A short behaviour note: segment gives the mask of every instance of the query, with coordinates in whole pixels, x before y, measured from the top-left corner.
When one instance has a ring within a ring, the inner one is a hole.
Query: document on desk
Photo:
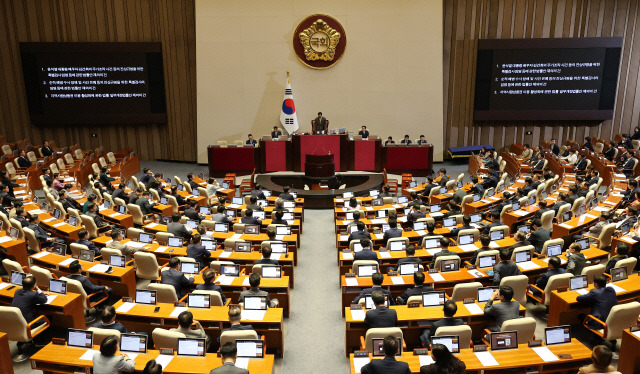
[[[595,211],[599,211],[601,212],[605,211],[609,211],[611,209],[607,207],[598,206],[592,209]]]
[[[560,258],[561,262],[561,264],[566,264],[567,262],[567,260]],[[546,258],[542,260],[545,262],[548,263],[550,258]]]
[[[606,201],[604,201],[604,205],[605,204],[613,206],[616,206],[617,204],[616,202]]]
[[[438,282],[443,281],[445,280],[441,273],[429,273],[429,275],[432,279],[433,281]]]
[[[49,218],[41,221],[44,222],[49,222],[57,220],[58,219],[54,217],[50,217],[52,218]]]
[[[270,259],[272,260],[276,260],[279,261],[281,257],[281,253],[273,253],[270,255]]]
[[[523,210],[519,210],[512,213],[519,216],[524,216],[530,213],[529,211]]]
[[[4,236],[0,237],[0,243],[8,242],[13,240],[10,236],[6,235],[8,236]]]
[[[116,309],[116,312],[121,313],[126,313],[130,311],[136,304],[133,302],[124,302],[121,306]]]
[[[352,287],[358,286],[358,282],[357,278],[345,278],[345,282],[347,286]]]
[[[241,207],[241,205],[235,204],[230,204],[229,203],[228,208],[233,209],[237,209]]]
[[[403,285],[405,284],[404,280],[402,276],[392,276],[394,277],[390,277],[392,284],[397,285]]]
[[[97,264],[88,269],[88,271],[93,272],[104,273],[108,270],[109,266],[110,265],[102,264]]]
[[[478,249],[478,247],[473,244],[466,244],[464,245],[460,245],[459,248],[464,252],[469,252],[474,251]]]
[[[140,248],[145,247],[146,244],[144,243],[136,242],[132,241],[128,241],[127,243],[126,241],[126,245],[130,247],[136,248]]]
[[[79,357],[79,360],[83,360],[92,361],[95,354],[100,352],[101,351],[90,349],[88,349],[83,355]]]
[[[243,280],[242,285],[245,286],[250,286],[249,277],[245,277]]]
[[[241,233],[236,233],[229,238],[231,239],[239,239],[241,238],[243,234]]]
[[[249,360],[251,360],[247,357],[238,357],[235,362],[235,366],[246,370],[247,369],[248,369]]]
[[[157,253],[161,253],[165,252],[168,248],[167,246],[160,246],[153,252]]]
[[[566,223],[562,223],[560,224],[558,225],[560,226],[568,229],[572,229],[575,227],[571,225]]]
[[[499,364],[489,351],[484,351],[486,352],[474,352],[474,353],[483,366],[487,367],[488,366],[495,366],[499,365]]]
[[[70,258],[68,258],[58,263],[58,265],[65,266],[67,266],[72,263],[72,262],[77,260],[72,257]]]
[[[470,314],[475,315],[482,315],[484,312],[477,303],[474,303],[470,304],[463,304],[469,312]]]
[[[365,318],[366,311],[362,309],[350,309],[351,315],[353,320],[364,320]]]
[[[517,263],[517,266],[521,268],[523,270],[530,270],[539,268],[541,267],[532,261],[523,261],[525,262],[521,262]]]
[[[542,347],[536,347],[532,348],[539,356],[544,362],[557,361],[559,360],[559,358],[545,346],[540,346]]]
[[[391,206],[397,209],[401,208],[404,206],[401,204],[394,204]]]
[[[234,252],[230,251],[224,251],[217,257],[222,258],[226,258],[230,257],[230,255]]]
[[[11,285],[10,283],[2,282],[0,284],[0,290],[1,290]]]
[[[361,368],[370,362],[370,358],[368,357],[354,357],[353,360],[354,365],[354,369],[356,373],[361,373]]]
[[[135,358],[139,355],[138,353],[126,352],[127,356],[133,361],[135,361]]]
[[[406,223],[407,221],[407,216],[405,216],[397,218],[397,221],[400,222]]]
[[[264,310],[243,310],[245,309],[241,310],[241,319],[244,320],[256,321],[260,321],[264,320],[264,318],[266,311]]]
[[[56,299],[58,295],[47,295],[47,300],[45,304],[49,304],[54,300]]]
[[[278,240],[282,241],[283,240],[284,240],[285,235],[276,235],[275,239]]]
[[[345,201],[341,198],[336,198],[335,201],[339,203],[343,203]]]
[[[40,209],[33,209],[35,210],[28,211],[29,215],[38,215],[43,213],[47,213],[46,212]]]
[[[349,237],[348,235],[339,235],[339,240],[342,241],[347,241]]]
[[[166,369],[168,364],[170,363],[175,356],[171,355],[166,355],[160,354],[155,360],[157,364],[161,365],[163,367],[162,368]]]
[[[634,331],[636,332],[632,332],[632,334],[639,338],[640,338],[640,331]]]
[[[418,234],[420,236],[426,236],[427,234],[427,232],[423,230],[419,230],[415,232],[417,233],[415,234]]]
[[[434,213],[430,213],[430,217],[435,218],[441,217],[445,215],[444,214],[440,212],[436,212]]]
[[[372,207],[364,207],[365,211],[372,211],[375,209]]]
[[[612,283],[608,283],[606,286],[611,288],[615,290],[616,294],[617,293],[625,292],[626,290],[617,285]]]
[[[379,252],[380,258],[390,258],[392,257],[390,253],[387,251],[381,251]]]
[[[49,252],[43,250],[43,251],[37,253],[31,256],[33,258],[37,258],[35,259],[41,258],[49,254]]]
[[[494,241],[491,241],[489,245],[490,248],[500,248],[500,245]]]
[[[580,294],[580,295],[584,295],[588,294],[589,290],[585,288],[581,288],[583,289],[579,289],[573,290],[576,292]]]
[[[215,282],[217,282],[221,284],[222,285],[231,285],[234,279],[234,277],[230,277],[223,274],[223,275],[218,276],[218,277]]]
[[[150,223],[145,226],[148,228],[153,228],[157,226],[159,224],[157,223],[153,222],[155,223]]]
[[[435,363],[435,362],[431,356],[431,355],[426,354],[424,355],[419,355],[419,360],[420,366],[429,365]]]
[[[471,275],[476,278],[479,278],[483,276],[483,275],[480,271],[473,269],[469,270],[466,271]]]
[[[188,307],[175,307],[173,311],[171,312],[170,316],[173,317],[178,317],[180,314],[181,313],[188,310]]]
[[[434,255],[437,253],[441,252],[442,250],[442,248],[431,248],[433,249],[428,249],[427,252],[433,256]]]
[[[343,259],[346,260],[353,260],[354,256],[353,257],[353,253],[349,252],[350,253],[343,252]]]
[[[388,222],[384,219],[372,219],[371,222],[371,224],[384,224]]]
[[[115,218],[121,215],[120,214],[120,213],[115,212],[117,213],[113,213],[107,216],[111,218]]]
[[[60,223],[53,224],[52,227],[58,227],[66,225],[66,222],[58,222]]]

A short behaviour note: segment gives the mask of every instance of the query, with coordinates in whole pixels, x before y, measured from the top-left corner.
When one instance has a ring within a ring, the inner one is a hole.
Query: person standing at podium
[[[362,136],[363,139],[365,139],[369,137],[369,131],[368,131],[366,126],[364,124],[361,128],[361,129],[358,134],[358,135]]]
[[[326,132],[328,128],[328,120],[324,117],[322,116],[322,112],[318,112],[318,117],[316,118],[312,121],[314,133],[317,134],[326,133]]]
[[[282,135],[282,133],[278,128],[277,126],[274,126],[272,131],[271,134],[272,139],[276,139]]]

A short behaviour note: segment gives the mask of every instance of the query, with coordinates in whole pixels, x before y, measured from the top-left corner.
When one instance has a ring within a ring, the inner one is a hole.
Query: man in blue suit
[[[408,363],[399,361],[398,362],[395,358],[398,348],[398,339],[392,336],[386,336],[383,341],[383,347],[385,354],[385,359],[375,359],[365,365],[361,369],[361,373],[364,374],[409,374],[411,373]]]
[[[201,270],[206,266],[205,259],[208,259],[211,255],[210,251],[209,251],[203,246],[201,242],[201,238],[199,234],[194,234],[191,239],[191,243],[187,247],[187,256],[193,259],[200,264]]]
[[[390,309],[384,305],[385,298],[384,293],[380,290],[376,290],[372,292],[372,300],[376,308],[366,312],[364,321],[368,328],[373,328],[396,327],[398,319],[396,310]]]
[[[180,271],[180,266],[181,264],[179,258],[174,257],[169,260],[169,270],[162,272],[161,279],[161,284],[167,284],[172,285],[175,289],[178,300],[184,296],[181,292],[182,288],[186,288],[191,286],[194,282],[194,278],[192,276],[188,278]]]
[[[607,318],[613,306],[617,305],[617,297],[614,289],[606,286],[606,279],[603,275],[599,274],[594,277],[594,288],[590,290],[587,294],[578,296],[577,299],[578,304],[591,306],[591,310],[590,314],[601,321],[606,321]],[[588,326],[593,329],[601,329],[603,328],[602,324],[590,318],[587,323]],[[581,322],[584,321],[585,316],[582,313],[579,317]]]
[[[88,279],[82,275],[82,266],[78,260],[76,260],[69,265],[70,274],[67,278],[78,281],[82,286],[84,290],[87,295],[103,291],[108,295],[110,295],[112,291],[109,287],[102,285],[95,285]],[[92,299],[99,299],[104,296],[99,294],[93,296]]]
[[[44,304],[47,302],[47,296],[37,287],[35,277],[31,276],[27,276],[22,281],[23,288],[16,291],[11,306],[19,308],[26,322],[29,323],[37,317],[34,311],[35,305]]]
[[[372,251],[371,246],[371,242],[369,239],[363,238],[361,240],[360,238],[360,243],[363,249],[360,251],[354,254],[354,261],[361,260],[372,260],[376,261],[378,260],[376,252]]]
[[[352,304],[358,304],[358,302],[368,294],[372,294],[374,291],[379,290],[383,292],[386,295],[390,305],[396,304],[394,300],[390,291],[386,289],[382,289],[381,285],[383,284],[384,276],[381,272],[377,272],[372,275],[372,279],[373,287],[363,289],[359,295],[353,300]]]
[[[459,318],[454,318],[458,308],[456,302],[452,300],[447,300],[443,306],[444,318],[434,322],[429,329],[424,329],[420,337],[424,347],[428,347],[431,343],[431,337],[436,335],[435,334],[439,327],[456,326],[465,324],[465,321]]]

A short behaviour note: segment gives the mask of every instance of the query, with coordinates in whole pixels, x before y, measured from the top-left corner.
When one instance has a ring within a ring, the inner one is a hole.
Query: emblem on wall
[[[304,19],[295,30],[293,39],[294,49],[300,61],[309,67],[317,69],[325,69],[330,67],[339,61],[343,54],[345,49],[347,40],[345,32],[341,24],[335,19],[327,15],[315,14]]]

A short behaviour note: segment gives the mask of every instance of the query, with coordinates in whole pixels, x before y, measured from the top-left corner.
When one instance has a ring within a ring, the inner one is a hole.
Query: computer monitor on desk
[[[244,309],[247,310],[267,310],[267,297],[265,296],[245,296],[244,299]]]
[[[358,265],[358,277],[371,277],[376,271],[377,273],[377,266],[375,265]]]
[[[440,239],[438,238],[426,238],[423,243],[425,249],[431,249],[440,247]]]
[[[239,339],[236,340],[237,352],[237,357],[254,358],[263,358],[265,353],[264,352],[264,340],[251,340]]]
[[[153,240],[153,234],[147,233],[140,233],[138,239],[140,243],[151,244],[152,244]]]
[[[440,263],[440,271],[444,273],[445,272],[449,272],[458,271],[459,269],[460,261],[457,259],[448,259],[446,260],[441,260]]]
[[[588,284],[588,280],[587,275],[579,275],[570,278],[570,290],[575,290],[587,288]]]
[[[426,292],[422,293],[423,307],[428,307],[445,305],[444,304],[446,300],[444,291],[433,291],[431,292]]]
[[[147,351],[147,336],[140,334],[135,334],[125,333],[120,335],[120,352],[127,352],[139,354],[145,354]]]
[[[187,300],[187,304],[189,308],[196,308],[209,309],[211,304],[210,303],[210,295],[208,294],[199,294],[191,293],[193,294],[189,294]]]
[[[560,326],[550,327],[545,328],[545,343],[547,346],[551,345],[560,344],[571,343],[571,329],[569,325]]]
[[[71,347],[86,348],[92,348],[92,344],[93,332],[88,330],[72,329],[68,329],[67,338],[67,346]]]
[[[432,346],[435,344],[441,344],[447,347],[450,352],[455,354],[460,353],[459,342],[459,336],[455,335],[450,335],[446,336],[444,335],[442,336],[436,336],[432,337]]]
[[[627,268],[624,266],[621,267],[610,269],[611,280],[612,282],[616,282],[628,279]]]
[[[548,257],[555,256],[560,256],[562,253],[562,244],[554,244],[552,245],[548,245],[547,248],[547,253]]]
[[[499,287],[479,287],[477,291],[477,301],[480,302],[487,302],[491,297],[491,296],[495,290]]]
[[[500,230],[490,231],[490,237],[491,241],[496,241],[504,239],[504,231]]]
[[[206,338],[178,338],[177,351],[177,355],[179,356],[200,357],[204,357],[206,354],[205,344],[206,346]]]
[[[468,234],[466,235],[459,235],[458,242],[459,240],[458,245],[462,245],[473,244],[474,242],[474,234]]]
[[[391,241],[389,247],[390,251],[402,251],[406,250],[406,243],[403,241]]]
[[[365,294],[365,309],[375,309],[375,304],[373,301],[371,294]],[[389,306],[388,295],[385,294],[384,297],[384,306],[388,307]]]
[[[384,339],[378,338],[374,338],[372,340],[373,354],[372,352],[373,357],[383,357],[385,356],[384,345]],[[398,341],[397,346],[398,344],[398,349],[396,353],[396,356],[401,356],[402,354],[402,340],[401,338],[397,338]]]
[[[52,292],[58,294],[66,295],[67,291],[67,282],[63,280],[55,279],[50,279],[49,284],[49,292]]]
[[[416,263],[410,263],[406,264],[400,264],[399,267],[399,271],[400,275],[412,275],[416,272],[419,271],[419,265]]]
[[[518,347],[517,331],[508,331],[504,332],[497,332],[491,333],[491,351],[501,350],[512,349],[517,349]]]
[[[221,275],[223,275],[233,277],[238,277],[239,275],[240,269],[240,265],[221,264],[220,267],[220,271]]]
[[[198,274],[200,271],[200,263],[196,262],[182,262],[181,265],[181,271],[186,274]]]
[[[531,255],[530,251],[526,250],[518,252],[515,253],[515,262],[517,263],[530,261],[531,259]]]
[[[482,268],[486,268],[495,266],[497,262],[497,255],[493,254],[494,255],[488,255],[480,256],[478,262],[479,267]]]
[[[152,305],[156,305],[156,291],[152,290],[136,289],[135,298],[135,303],[142,304]]]

